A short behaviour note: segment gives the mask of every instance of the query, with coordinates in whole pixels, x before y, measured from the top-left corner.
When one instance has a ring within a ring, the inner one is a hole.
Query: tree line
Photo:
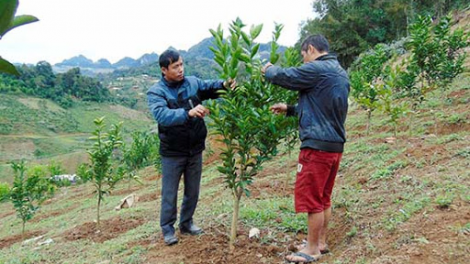
[[[391,1],[375,0],[315,0],[313,3],[313,11],[318,14],[318,17],[308,21],[302,26],[301,33],[301,39],[314,32],[321,33],[329,39],[332,50],[338,53],[339,60],[344,66],[349,67],[358,55],[380,43],[387,43],[409,36],[408,27],[415,22],[419,15],[429,15],[435,21],[446,15],[451,11],[470,6],[467,0],[395,0]]]
[[[0,93],[11,93],[16,94],[20,93],[35,96],[42,98],[51,99],[63,107],[71,107],[73,104],[73,99],[98,102],[111,101],[112,97],[109,91],[97,79],[81,75],[80,68],[73,68],[66,72],[55,74],[52,69],[52,67],[47,61],[42,61],[33,66],[28,66],[24,64],[20,66],[16,67],[20,74],[19,76],[4,74],[0,74]]]

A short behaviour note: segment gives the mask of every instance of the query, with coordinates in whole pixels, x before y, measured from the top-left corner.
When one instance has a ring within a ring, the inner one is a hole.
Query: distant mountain
[[[153,52],[142,55],[139,59],[134,59],[129,57],[125,57],[113,64],[104,58],[94,62],[82,55],[76,56],[53,65],[54,72],[65,72],[75,67],[80,67],[82,74],[91,76],[103,73],[110,73],[114,72],[121,76],[142,73],[147,74],[151,72],[155,72],[155,68],[159,68],[158,63],[159,55]],[[205,39],[193,46],[188,51],[182,50],[178,50],[185,60],[186,70],[187,74],[194,75],[203,78],[210,78],[218,75],[214,69],[215,65],[213,60],[214,56],[210,48],[213,44],[213,36]],[[270,43],[260,44],[260,55],[262,59],[269,59]],[[280,46],[278,51],[284,52],[287,47]],[[174,46],[167,48],[177,50]]]
[[[111,68],[112,66],[112,64],[106,59],[102,59],[98,60],[95,64],[98,68]]]
[[[136,67],[140,66],[136,60],[129,57],[126,57],[113,64],[114,68],[127,68]]]
[[[61,66],[80,67],[86,68],[90,67],[94,67],[94,65],[93,61],[89,59],[82,55],[79,55],[65,60],[60,63],[58,63],[55,65],[61,67]]]
[[[188,51],[186,55],[186,59],[188,60],[197,59],[203,58],[213,60],[214,56],[212,52],[209,48],[209,47],[214,46],[213,41],[213,37],[211,37],[203,40],[199,43],[191,47]]]
[[[151,53],[149,54],[145,54],[138,59],[137,60],[138,64],[141,66],[150,64],[158,61],[159,57],[159,55],[155,53]]]
[[[112,64],[106,59],[100,59],[96,63],[82,55],[76,56],[65,60],[60,63],[53,65],[53,70],[59,73],[66,72],[72,68],[79,67],[83,75],[93,76],[99,73],[108,73],[112,72],[116,70],[125,70],[144,66],[149,65],[158,61],[159,56],[155,53],[148,53],[143,55],[137,59],[126,57],[113,64]]]

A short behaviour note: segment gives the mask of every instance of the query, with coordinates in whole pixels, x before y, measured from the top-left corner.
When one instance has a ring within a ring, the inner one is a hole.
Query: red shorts
[[[299,161],[297,173],[297,177],[295,187],[295,208],[296,212],[318,213],[323,211],[331,206],[331,196],[336,176],[342,156],[342,153],[335,153],[316,150],[308,148],[303,148],[299,155]]]

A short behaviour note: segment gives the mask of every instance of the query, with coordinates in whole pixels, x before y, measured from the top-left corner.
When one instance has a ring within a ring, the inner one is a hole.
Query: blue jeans
[[[174,224],[177,218],[177,196],[179,183],[182,175],[184,174],[184,194],[180,214],[180,222],[178,226],[188,228],[192,225],[192,218],[198,202],[202,169],[202,153],[200,153],[195,155],[186,157],[176,157],[162,156],[162,194],[160,220],[160,225],[164,236],[168,235],[172,235],[175,233]]]

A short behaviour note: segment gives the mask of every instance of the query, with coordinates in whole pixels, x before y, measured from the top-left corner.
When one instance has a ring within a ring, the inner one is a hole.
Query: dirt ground
[[[120,217],[117,217],[101,221],[99,229],[97,224],[93,222],[88,222],[81,225],[73,228],[65,232],[63,236],[65,240],[71,241],[83,239],[88,239],[99,243],[115,238],[121,234],[133,229],[145,222],[145,220],[141,218],[131,219],[124,219]]]
[[[460,228],[470,223],[470,202],[456,196],[450,207],[442,208],[433,205],[419,211],[392,231],[377,227],[386,215],[387,208],[404,199],[399,188],[408,186],[402,182],[403,175],[412,175],[425,184],[421,187],[424,194],[443,182],[446,177],[457,182],[458,186],[468,186],[468,181],[458,173],[465,172],[468,167],[447,171],[450,162],[460,159],[460,166],[469,166],[464,157],[456,157],[455,149],[447,144],[429,144],[435,137],[470,131],[470,125],[467,121],[453,124],[439,123],[435,126],[429,126],[423,135],[414,137],[404,136],[395,139],[371,138],[369,143],[374,145],[385,144],[396,150],[403,150],[399,155],[389,160],[388,164],[398,161],[409,161],[406,167],[397,170],[391,178],[374,182],[369,178],[370,172],[366,166],[356,171],[353,166],[345,166],[341,171],[336,183],[335,191],[352,186],[362,193],[357,195],[366,204],[375,202],[380,196],[388,198],[377,208],[368,207],[361,212],[359,217],[353,218],[346,207],[334,208],[328,242],[331,253],[324,256],[319,263],[361,263],[384,264],[400,263],[415,264],[469,264],[470,248],[470,230]],[[227,214],[227,225],[211,222],[203,226],[205,233],[199,236],[182,235],[177,232],[179,243],[171,247],[165,246],[160,232],[128,243],[127,248],[131,249],[138,246],[145,250],[140,263],[178,264],[227,263],[265,263],[269,264],[284,263],[285,256],[295,250],[294,246],[300,244],[307,234],[283,232],[279,230],[262,229],[260,238],[249,239],[247,227],[240,222],[235,251],[228,250],[229,218]],[[266,166],[259,173],[250,188],[250,199],[267,199],[275,197],[293,197],[293,184],[297,162],[297,156],[286,157],[286,162]],[[69,229],[58,235],[63,241],[72,241],[88,239],[96,243],[102,243],[149,222],[156,224],[156,218],[139,217],[129,218],[116,217],[104,220],[98,230],[95,222],[87,222]],[[140,171],[143,184],[132,184],[130,189],[125,188],[112,192],[112,196],[120,196],[133,192],[141,192],[139,202],[159,202],[159,192],[145,190],[151,185],[158,184],[161,176],[150,167]],[[225,179],[218,177],[206,183],[202,188],[221,189],[200,198],[200,204],[208,206],[222,196],[226,189],[213,187],[222,186]],[[209,139],[210,154],[204,157],[204,166],[214,166],[220,158],[220,142],[212,135]],[[30,222],[39,223],[43,220],[62,215],[74,209],[76,205],[45,212],[39,212]],[[89,199],[95,195],[83,186],[69,187],[70,199]],[[21,241],[21,234],[0,239],[0,249],[9,247]],[[45,230],[27,231],[24,238],[28,239],[45,234]],[[14,215],[14,209],[0,213],[0,219]],[[47,201],[44,205],[60,201],[62,197],[58,196]],[[363,135],[357,134],[350,137],[351,142]],[[460,92],[450,95],[461,97],[467,95]],[[357,235],[351,234],[352,228],[357,228]],[[276,226],[278,219],[274,219],[272,226]],[[364,128],[357,126],[353,129],[357,131]]]

